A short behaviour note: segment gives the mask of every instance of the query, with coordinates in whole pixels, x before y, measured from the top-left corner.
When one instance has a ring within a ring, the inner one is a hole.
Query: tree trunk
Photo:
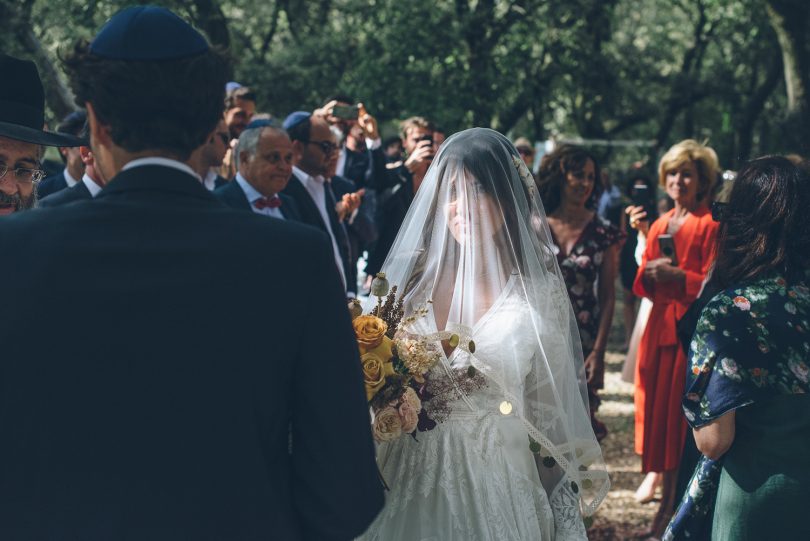
[[[776,32],[781,49],[788,105],[786,118],[782,128],[787,146],[786,150],[797,151],[804,154],[810,151],[810,44],[808,39],[810,35],[810,5],[804,0],[768,0],[767,9],[771,24]]]
[[[746,106],[738,131],[738,151],[735,156],[737,165],[751,158],[754,130],[755,125],[763,110],[766,102],[777,86],[783,69],[781,59],[777,56],[770,63],[764,82],[756,88]]]
[[[810,24],[810,5],[803,0],[794,1],[788,0],[769,0],[767,8],[771,24],[776,32],[782,53],[782,59],[788,102],[788,113],[794,113],[808,109],[808,92],[810,84],[810,50],[808,50],[808,24]]]
[[[194,0],[194,4],[196,11],[196,23],[206,34],[212,45],[217,48],[223,50],[228,50],[231,43],[227,20],[217,0]]]
[[[54,64],[52,59],[30,27],[19,29],[20,41],[36,63],[38,67],[44,90],[46,104],[50,109],[56,119],[61,119],[77,109],[74,96]]]

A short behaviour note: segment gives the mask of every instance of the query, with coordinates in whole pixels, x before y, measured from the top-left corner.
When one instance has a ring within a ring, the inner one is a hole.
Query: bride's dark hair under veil
[[[459,355],[469,356],[469,363],[486,376],[490,386],[502,394],[505,414],[518,416],[527,430],[526,450],[532,440],[540,479],[551,498],[562,489],[574,500],[581,498],[581,511],[590,516],[608,492],[609,484],[600,449],[590,426],[581,347],[573,312],[554,256],[546,218],[533,178],[513,146],[501,133],[477,127],[457,134],[447,139],[425,176],[383,268],[390,283],[401,287],[406,314],[427,306],[432,339],[441,340],[453,333],[461,337],[459,351],[443,362],[450,363]],[[497,336],[481,340],[476,331],[493,318],[505,323]],[[483,347],[467,347],[474,337]]]

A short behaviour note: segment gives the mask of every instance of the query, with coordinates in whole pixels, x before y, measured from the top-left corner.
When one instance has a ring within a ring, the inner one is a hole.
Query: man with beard
[[[6,215],[33,207],[36,201],[35,185],[45,176],[40,166],[43,152],[42,146],[74,147],[81,145],[81,140],[74,136],[46,132],[41,129],[44,124],[44,92],[35,63],[14,58],[0,53],[0,71],[3,75],[3,83],[0,87],[0,215]]]
[[[192,153],[212,136],[222,115],[228,63],[197,30],[165,8],[139,5],[117,12],[91,42],[79,41],[62,59],[77,101],[87,109],[94,163],[109,182],[96,198],[0,219],[0,253],[11,254],[4,262],[5,287],[0,318],[0,540],[79,539],[83,541],[209,539],[347,541],[363,533],[383,504],[358,349],[327,234],[288,220],[271,219],[221,205],[189,164]],[[44,341],[37,321],[57,321]],[[4,83],[20,79],[3,70]]]

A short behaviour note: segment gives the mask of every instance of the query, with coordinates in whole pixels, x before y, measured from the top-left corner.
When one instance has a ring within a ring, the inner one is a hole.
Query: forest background
[[[746,159],[768,153],[810,153],[810,2],[803,0],[208,0],[171,1],[153,0],[190,20],[233,59],[233,79],[254,88],[258,95],[258,110],[282,117],[293,110],[316,108],[335,92],[352,95],[380,120],[385,135],[395,134],[397,121],[412,115],[427,116],[449,133],[473,126],[488,126],[515,137],[526,136],[533,140],[588,140],[601,157],[615,164],[641,161],[652,165],[669,145],[688,136],[707,142],[718,151],[723,168],[735,168]],[[76,107],[63,79],[58,55],[80,38],[90,38],[117,9],[140,2],[123,0],[0,0],[1,51],[36,60],[44,80],[51,123]]]

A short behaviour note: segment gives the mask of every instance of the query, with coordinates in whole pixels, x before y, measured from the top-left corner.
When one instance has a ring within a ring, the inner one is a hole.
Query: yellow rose
[[[362,368],[367,398],[369,400],[382,388],[385,383],[386,370],[385,369],[385,361],[375,354],[368,353],[361,356]]]
[[[353,320],[353,324],[357,339],[361,347],[361,351],[365,352],[380,345],[388,329],[387,324],[381,319],[375,316],[368,315],[359,316]]]

